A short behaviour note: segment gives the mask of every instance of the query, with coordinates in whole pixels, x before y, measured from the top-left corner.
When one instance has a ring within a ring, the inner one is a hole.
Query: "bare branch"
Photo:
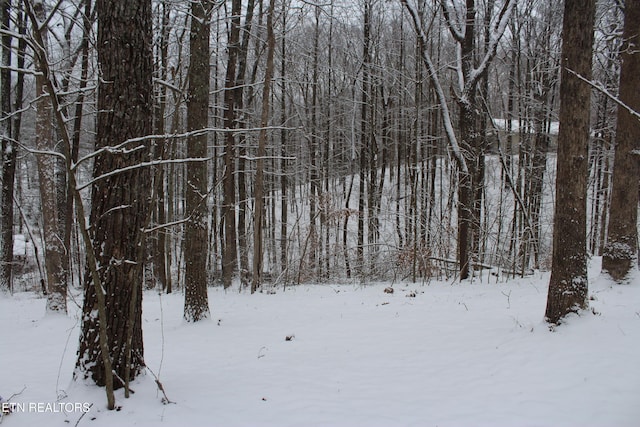
[[[48,25],[51,20],[54,16],[64,0],[59,0],[56,4],[51,10],[49,14],[44,21],[37,26],[37,31],[43,31]],[[35,3],[33,7],[37,7],[39,3]],[[42,7],[44,6],[43,4]]]
[[[43,73],[28,69],[23,68],[19,68],[11,66],[0,66],[0,69],[5,70],[7,70],[15,72],[24,74],[28,74],[36,76],[41,76],[44,74]]]
[[[400,0],[412,19],[413,26],[419,41],[421,56],[435,90],[442,110],[443,122],[448,140],[457,163],[462,173],[468,174],[469,170],[465,159],[460,148],[453,126],[451,117],[444,91],[440,82],[434,65],[427,51],[427,38],[417,13],[413,7],[408,4],[407,0]]]
[[[96,182],[119,174],[125,172],[142,168],[156,166],[164,164],[198,162],[205,162],[211,160],[213,157],[208,157],[204,158],[175,159],[165,160],[159,160],[144,162],[114,170],[94,178],[86,183],[75,187],[78,192],[88,187]]]
[[[601,83],[597,82],[587,79],[578,73],[570,69],[566,68],[567,72],[575,76],[595,89],[602,93],[616,103],[621,107],[628,111],[631,115],[640,120],[640,112],[635,111],[635,110],[623,102],[617,97],[609,92]]]
[[[13,398],[18,396],[22,394],[26,389],[26,387],[27,389],[26,384],[21,391],[13,394],[5,401],[10,402]]]
[[[456,28],[455,24],[451,16],[446,0],[441,0],[441,6],[446,23],[452,35],[457,42],[461,43],[464,39],[464,32],[460,29]]]
[[[469,81],[465,82],[467,86],[465,87],[470,87],[475,84],[486,71],[489,65],[495,56],[499,42],[505,31],[513,9],[516,2],[516,0],[506,0],[503,8],[500,13],[499,18],[491,35],[488,49],[477,68],[471,71],[469,78]]]

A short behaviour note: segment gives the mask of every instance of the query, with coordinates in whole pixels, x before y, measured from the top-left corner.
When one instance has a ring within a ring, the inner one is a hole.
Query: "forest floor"
[[[593,266],[589,309],[553,330],[543,321],[548,273],[505,282],[494,277],[469,283],[394,284],[394,294],[383,292],[390,283],[366,285],[306,285],[253,294],[210,288],[211,319],[194,325],[182,321],[183,295],[144,294],[143,324],[146,361],[150,370],[132,385],[135,392],[129,400],[117,391],[118,411],[107,411],[104,390],[72,379],[79,328],[79,307],[71,301],[69,316],[45,315],[45,299],[29,292],[0,298],[0,323],[2,327],[0,394],[14,405],[14,413],[2,417],[2,426],[204,426],[591,426],[640,426],[640,280],[621,287],[598,275],[599,267]],[[165,403],[152,375],[158,375],[171,402]]]

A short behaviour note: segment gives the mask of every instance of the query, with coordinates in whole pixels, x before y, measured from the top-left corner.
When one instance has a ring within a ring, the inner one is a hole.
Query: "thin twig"
[[[74,426],[75,427],[77,427],[82,419],[89,411],[93,405],[93,403],[91,403],[88,410],[82,413],[82,414],[77,421]]]
[[[510,290],[508,294],[503,291],[500,292],[507,298],[508,306],[507,308],[510,309],[510,298],[511,292]]]
[[[9,402],[15,397],[20,395],[27,389],[26,384],[21,391],[17,393],[12,394],[6,401]]]

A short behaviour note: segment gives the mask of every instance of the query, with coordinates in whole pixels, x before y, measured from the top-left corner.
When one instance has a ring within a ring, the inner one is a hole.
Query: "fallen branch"
[[[156,375],[151,368],[150,369],[146,363],[144,365],[154,378],[156,384],[158,388],[162,393],[164,397],[163,402],[163,403],[168,404],[175,404],[176,402],[171,401],[168,397],[162,383]]]

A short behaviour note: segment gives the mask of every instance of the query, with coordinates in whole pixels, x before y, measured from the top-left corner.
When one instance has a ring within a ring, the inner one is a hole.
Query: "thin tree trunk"
[[[280,152],[281,156],[280,163],[281,216],[280,239],[280,255],[281,271],[286,272],[288,268],[288,196],[287,197],[288,181],[287,176],[288,170],[286,158],[288,149],[287,145],[288,137],[288,132],[285,128],[287,121],[287,113],[286,109],[287,105],[286,98],[286,74],[287,70],[286,63],[286,51],[287,7],[287,2],[283,0],[282,9],[281,63],[280,66],[281,90],[281,104],[280,102],[282,128],[280,132],[281,138],[281,145]]]
[[[11,64],[11,48],[12,38],[10,34],[10,20],[11,0],[4,0],[0,3],[1,25],[2,30],[6,31],[1,37],[2,48],[1,55],[1,63],[3,67],[0,73],[0,128],[1,148],[0,158],[2,170],[2,187],[0,197],[0,292],[10,292],[12,288],[13,242],[13,209],[14,205],[13,196],[14,192],[16,149],[11,128],[11,72],[8,68]]]
[[[370,24],[371,4],[370,0],[365,0],[363,22],[364,27],[363,32],[363,46],[361,102],[360,157],[359,184],[358,212],[357,243],[357,264],[358,272],[363,279],[366,272],[366,268],[364,258],[364,242],[366,186],[366,173],[368,164],[369,148],[370,143],[368,130],[369,126],[368,120],[370,80],[370,64],[371,60],[370,55]]]
[[[236,172],[237,178],[238,206],[237,238],[240,261],[240,277],[243,288],[249,285],[249,251],[247,237],[247,222],[249,202],[247,192],[247,177],[251,176],[246,170],[247,140],[245,133],[240,133],[238,138],[237,147],[238,167]],[[248,0],[245,20],[241,30],[242,37],[238,54],[236,80],[234,89],[235,107],[241,118],[245,116],[245,84],[250,83],[248,92],[252,92],[253,77],[246,83],[247,60],[249,49],[249,44],[252,28],[255,4],[255,0]],[[246,119],[238,119],[237,128],[246,128]],[[251,103],[252,94],[248,94],[247,98]]]
[[[91,29],[94,22],[93,15],[94,11],[91,0],[85,0],[84,6],[85,6],[82,18],[83,24],[83,36],[81,48],[81,70],[79,86],[79,94],[75,104],[73,132],[69,156],[72,163],[77,163],[79,155],[79,150],[83,119],[83,110],[85,98],[85,90],[88,83],[89,59],[89,44]],[[66,211],[64,218],[65,245],[69,249],[67,255],[69,262],[68,272],[71,273],[71,238],[73,233],[74,223],[74,193],[75,189],[71,188],[71,182],[67,178]]]
[[[57,158],[48,154],[38,154],[37,159],[41,207],[42,211],[44,248],[47,294],[47,312],[62,312],[66,313],[67,277],[64,267],[65,248],[59,214],[59,200],[57,192]],[[56,146],[53,135],[51,103],[48,93],[46,78],[43,73],[36,77],[36,96],[40,98],[36,104],[36,149],[42,152],[56,152]],[[43,22],[46,16],[43,2],[38,2],[33,5],[35,14],[39,22]],[[46,55],[48,40],[48,27],[44,26],[41,30],[40,37],[44,44],[40,55]],[[37,69],[42,72],[41,63],[47,58],[41,58]]]
[[[251,289],[251,293],[255,292],[261,283],[263,255],[263,235],[262,231],[263,227],[264,195],[264,158],[266,154],[266,142],[269,117],[271,81],[273,77],[274,62],[275,38],[273,26],[274,0],[270,0],[267,15],[267,55],[266,66],[262,98],[261,127],[258,138],[258,145],[256,167],[255,190],[254,227],[254,242],[253,269]]]
[[[225,145],[224,162],[223,191],[224,195],[222,215],[224,223],[224,243],[222,264],[224,288],[231,286],[237,263],[236,222],[236,186],[235,182],[236,142],[234,132],[227,132]],[[224,102],[225,106],[224,117],[224,128],[231,130],[237,127],[235,87],[236,89],[236,71],[240,44],[240,18],[242,6],[242,0],[233,0],[232,5],[229,36],[228,41],[228,60],[225,81]]]
[[[152,242],[152,259],[154,279],[159,282],[158,288],[164,291],[168,291],[167,233],[166,229],[159,229],[148,237]],[[160,35],[156,72],[159,79],[163,81],[167,80],[168,58],[170,11],[167,1],[163,0],[159,7]],[[165,166],[159,164],[155,170],[154,189],[157,199],[155,206],[154,219],[157,224],[163,224],[167,222],[165,180]],[[165,120],[167,92],[165,84],[158,84],[155,92],[154,113],[154,133],[161,136],[165,133]],[[167,149],[170,144],[167,140],[160,139],[155,142],[154,158],[162,161],[167,159]]]

